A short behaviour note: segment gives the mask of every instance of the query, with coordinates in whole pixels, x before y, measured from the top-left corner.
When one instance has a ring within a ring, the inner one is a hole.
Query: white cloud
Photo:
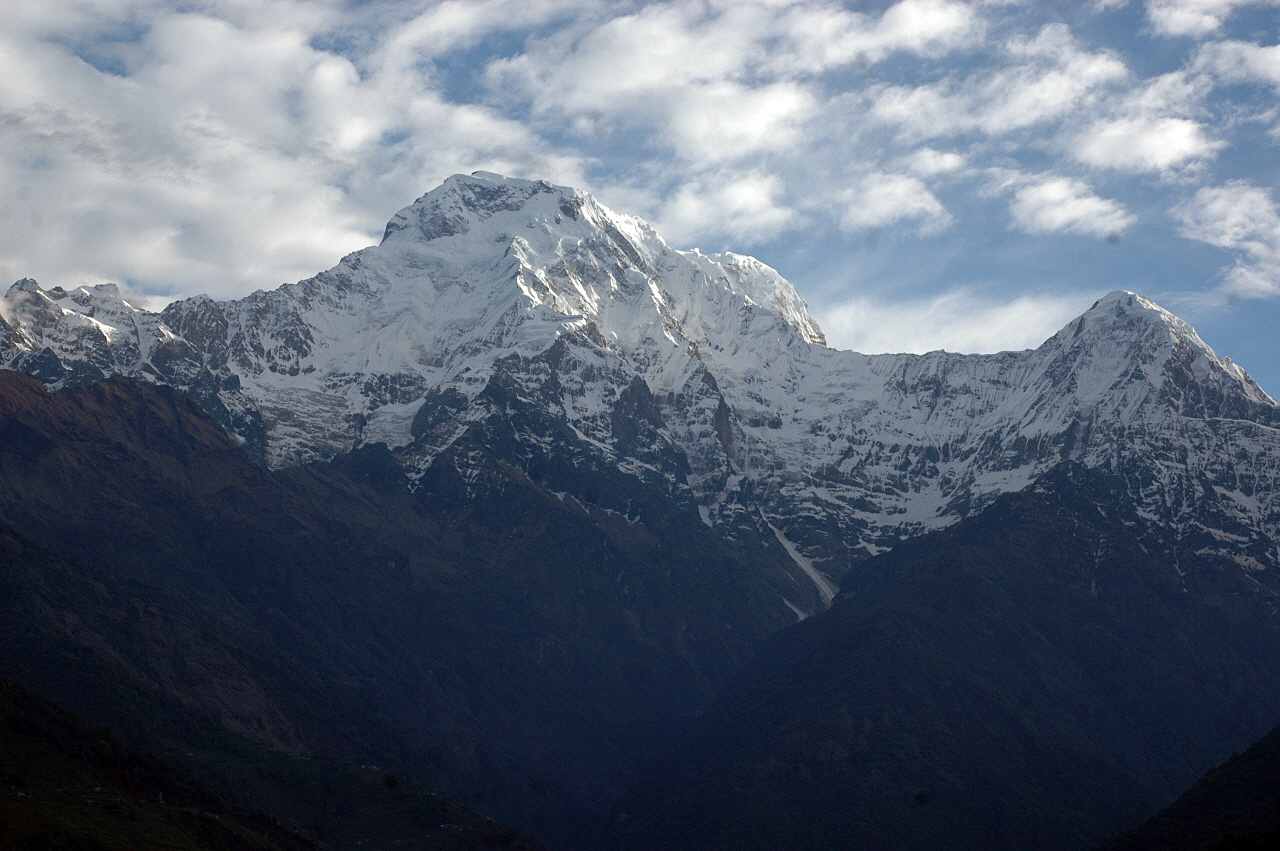
[[[333,263],[341,254],[374,241],[390,213],[452,172],[483,168],[582,184],[582,159],[556,152],[523,125],[482,106],[450,103],[432,87],[431,73],[417,65],[360,67],[359,60],[316,46],[343,34],[347,20],[329,3],[227,3],[182,12],[163,4],[121,1],[116,4],[40,4],[59,9],[44,16],[25,3],[0,9],[8,25],[13,8],[26,28],[0,25],[0,151],[0,185],[21,196],[21,207],[6,198],[0,268],[69,285],[106,276],[155,292],[205,292],[225,297],[303,277]],[[81,52],[105,66],[102,71],[80,58]],[[395,29],[370,37],[395,39]],[[97,38],[90,55],[85,38]]]
[[[817,111],[815,98],[801,86],[784,81],[752,89],[726,80],[688,89],[674,95],[668,102],[669,110],[666,119],[669,143],[688,160],[701,163],[717,163],[764,151],[790,147],[798,143],[802,124]]]
[[[1210,72],[1225,82],[1261,82],[1280,89],[1280,45],[1268,47],[1248,42],[1231,40],[1205,44],[1196,59],[1196,69]]]
[[[1126,116],[1153,119],[1165,117],[1193,117],[1204,113],[1206,102],[1213,89],[1213,82],[1197,71],[1180,69],[1143,80],[1134,88],[1126,92],[1117,107],[1118,112]]]
[[[390,28],[391,37],[383,40],[371,62],[382,67],[405,67],[424,57],[438,56],[454,50],[470,47],[482,38],[493,33],[534,27],[554,18],[570,15],[585,15],[599,6],[587,0],[443,0],[430,6],[420,13]]]
[[[1167,172],[1184,165],[1201,161],[1212,156],[1225,145],[1223,141],[1208,139],[1201,124],[1186,118],[1124,118],[1096,122],[1076,138],[1072,153],[1080,161],[1094,166],[1140,172]]]
[[[1239,7],[1254,5],[1270,6],[1277,5],[1276,0],[1147,0],[1147,17],[1154,29],[1161,34],[1175,36],[1207,36],[1218,30],[1229,16]]]
[[[897,126],[914,138],[933,138],[972,131],[995,136],[1059,118],[1090,103],[1104,87],[1125,80],[1129,74],[1121,59],[1108,51],[1084,51],[1065,25],[1049,24],[1031,38],[1011,40],[1006,46],[1007,64],[996,71],[984,70],[958,83],[948,79],[918,86],[883,86],[873,90],[872,117]]]
[[[494,88],[520,89],[531,98],[536,109],[543,112],[631,113],[640,110],[649,115],[664,112],[662,99],[685,87],[736,79],[756,52],[765,34],[763,10],[745,6],[711,18],[691,6],[659,4],[588,27],[566,29],[546,39],[533,41],[522,54],[491,63],[487,73]]]
[[[903,0],[887,10],[872,30],[872,39],[879,44],[878,55],[885,56],[892,52],[901,50],[924,55],[935,55],[972,42],[979,34],[980,26],[978,17],[968,5],[944,0]]]
[[[1031,178],[1020,175],[1004,175],[998,181],[997,190],[1012,190],[1013,195],[1010,206],[1014,227],[1028,233],[1070,233],[1102,237],[1117,236],[1133,224],[1136,218],[1116,202],[1096,196],[1088,185],[1077,179],[1051,175]]]
[[[906,157],[904,161],[908,169],[923,177],[930,177],[947,174],[953,174],[964,169],[965,165],[965,158],[960,154],[953,152],[941,152],[929,147],[924,147],[914,151]]]
[[[722,172],[708,175],[682,185],[674,196],[661,208],[659,225],[662,232],[677,244],[690,245],[709,235],[724,234],[749,242],[758,239],[773,237],[796,219],[796,213],[781,202],[783,186],[778,177],[756,171],[743,174]]]
[[[977,43],[982,37],[982,20],[970,5],[950,0],[902,0],[886,10],[878,20],[846,9],[824,4],[795,5],[778,18],[779,29],[785,33],[784,48],[771,58],[770,67],[783,70],[815,72],[852,64],[872,65],[895,53],[903,52],[926,56],[936,56]]]
[[[529,44],[524,53],[490,63],[486,73],[490,88],[508,99],[527,97],[536,118],[575,126],[624,128],[641,133],[652,148],[672,149],[697,168],[708,168],[729,160],[790,145],[817,103],[803,81],[754,78],[744,83],[748,70],[768,55],[763,42],[770,32],[771,13],[762,7],[739,3],[713,15],[692,5],[658,4],[601,23],[573,27]]]
[[[1210,133],[1203,120],[1210,113],[1208,102],[1215,83],[1200,71],[1180,69],[1143,80],[1101,101],[1090,113],[1079,117],[1072,128],[1067,129],[1059,145],[1077,161],[1098,167],[1138,173],[1156,173],[1164,176],[1198,169],[1228,145],[1221,132]]]
[[[952,220],[944,206],[920,179],[912,176],[877,172],[863,177],[856,186],[842,194],[843,206],[840,223],[844,229],[854,231],[888,226],[903,222],[916,222],[921,232],[933,232],[945,227]]]
[[[1239,253],[1240,259],[1226,274],[1224,283],[1216,293],[1220,298],[1228,299],[1280,296],[1280,212],[1269,191],[1246,182],[1238,181],[1219,186],[1201,188],[1192,199],[1179,207],[1175,212],[1184,236]]]
[[[826,2],[763,3],[654,3],[604,21],[590,21],[529,42],[522,53],[491,62],[486,73],[489,86],[499,99],[527,99],[536,118],[581,128],[623,127],[641,135],[652,149],[671,149],[697,169],[791,146],[820,114],[819,75],[846,66],[875,64],[898,52],[933,57],[977,42],[982,22],[970,5],[950,0],[900,0],[876,19]]]
[[[899,352],[921,353],[941,349],[957,352],[991,352],[1036,347],[1081,312],[1081,306],[1091,303],[1090,295],[1022,296],[1011,299],[991,297],[962,288],[935,295],[899,301],[858,298],[839,303],[817,316],[831,345],[866,353]]]

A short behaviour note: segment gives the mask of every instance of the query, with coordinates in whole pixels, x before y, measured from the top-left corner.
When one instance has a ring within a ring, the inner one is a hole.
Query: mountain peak
[[[1229,359],[1218,355],[1199,335],[1192,326],[1144,295],[1117,289],[1104,296],[1045,343],[1043,349],[1054,353],[1052,374],[1070,374],[1074,395],[1089,403],[1126,385],[1134,389],[1129,395],[1132,403],[1148,392],[1182,395],[1181,391],[1169,385],[1214,387],[1213,397],[1234,398],[1273,407],[1275,403],[1243,369]]]
[[[1113,290],[1094,303],[1080,318],[1089,323],[1113,323],[1117,320],[1143,322],[1167,327],[1177,334],[1196,334],[1190,325],[1149,298],[1138,293],[1126,290]]]
[[[402,232],[414,239],[426,241],[469,233],[475,222],[486,220],[497,214],[525,211],[533,217],[554,218],[559,214],[574,217],[589,196],[568,187],[556,186],[546,181],[509,178],[492,172],[478,171],[469,175],[455,174],[399,212],[390,220],[384,233],[383,242]]]
[[[1098,300],[1091,306],[1090,311],[1114,307],[1120,310],[1145,310],[1154,309],[1162,312],[1166,312],[1150,299],[1133,291],[1119,289],[1111,291]]]
[[[725,322],[730,312],[759,310],[781,320],[808,343],[823,344],[823,334],[794,287],[775,271],[752,258],[729,254],[710,255],[672,249],[644,220],[610,210],[586,192],[540,180],[510,178],[489,172],[453,175],[392,217],[378,252],[386,260],[411,269],[427,269],[437,293],[461,282],[469,302],[491,301],[507,310],[509,297],[518,292],[523,310],[547,307],[570,321],[587,320],[629,352],[646,346],[645,340],[682,339],[699,346],[723,335],[737,323]]]
[[[1222,361],[1201,339],[1191,326],[1147,297],[1128,290],[1114,290],[1095,302],[1090,308],[1066,325],[1046,345],[1058,344],[1071,349],[1103,347],[1115,353],[1137,350],[1152,354],[1186,346],[1205,353],[1215,361]]]
[[[36,280],[29,277],[26,277],[17,281],[11,285],[9,292],[14,293],[20,292],[35,293],[40,292],[41,288]]]

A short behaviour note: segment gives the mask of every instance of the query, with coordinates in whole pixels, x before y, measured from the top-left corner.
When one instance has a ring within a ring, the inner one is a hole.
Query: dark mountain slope
[[[275,814],[330,847],[384,847],[465,848],[497,843],[517,848],[541,847],[447,798],[427,784],[399,775],[392,790],[384,782],[388,772],[350,760],[354,740],[399,757],[387,767],[402,771],[411,753],[402,741],[369,716],[363,740],[325,739],[351,720],[340,715],[341,703],[321,689],[314,673],[300,671],[251,628],[218,619],[179,597],[60,558],[0,525],[0,669],[120,732],[126,739],[159,754],[246,806]],[[312,757],[263,745],[298,729],[307,731]],[[54,829],[60,808],[21,817],[34,830]]]
[[[297,851],[316,848],[312,842],[287,830],[262,813],[255,814],[235,806],[203,784],[180,773],[162,761],[132,750],[106,729],[93,727],[0,675],[0,849],[94,849],[124,851],[163,848],[209,851]]]
[[[1276,728],[1242,752],[1233,754],[1226,762],[1209,771],[1172,804],[1138,828],[1110,840],[1102,846],[1103,851],[1199,851],[1209,849],[1280,848],[1280,728]]]
[[[1280,707],[1280,623],[1273,608],[1275,577],[1264,571],[1246,579],[1229,566],[1178,548],[1169,532],[1141,519],[1123,495],[1125,484],[1106,473],[1064,465],[1026,491],[1003,497],[981,514],[947,530],[906,542],[849,577],[836,604],[827,612],[776,636],[685,745],[654,766],[617,812],[610,848],[769,848],[1068,849],[1089,847],[1174,795],[1203,770],[1274,723]]]
[[[512,460],[500,426],[520,416],[516,399],[454,442],[410,492],[404,473],[378,444],[322,464],[271,473],[258,467],[190,402],[175,391],[118,378],[50,395],[27,377],[0,373],[0,514],[17,532],[67,558],[165,593],[196,613],[177,620],[192,627],[190,641],[230,645],[202,670],[199,653],[172,652],[149,639],[154,626],[103,625],[105,656],[155,690],[215,717],[221,725],[264,745],[392,765],[437,778],[486,809],[552,835],[568,835],[580,819],[611,804],[635,770],[703,707],[769,633],[794,619],[768,583],[791,580],[775,567],[786,553],[739,548],[706,529],[694,508],[672,503],[606,466],[534,464],[537,480]],[[45,624],[64,624],[89,604],[50,584],[52,599],[32,609]],[[633,508],[629,515],[564,495],[570,483]],[[78,702],[94,698],[72,694],[67,705],[108,723]],[[466,452],[465,477],[453,458]]]

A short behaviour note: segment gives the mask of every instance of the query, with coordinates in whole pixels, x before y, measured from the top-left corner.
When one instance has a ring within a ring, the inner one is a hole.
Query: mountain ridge
[[[775,271],[750,257],[673,250],[642,220],[613,212],[585,193],[547,183],[481,173],[452,177],[393,216],[380,244],[354,253],[314,278],[224,303],[201,297],[174,302],[157,315],[129,307],[109,285],[66,291],[21,280],[0,301],[0,365],[25,371],[58,388],[118,373],[181,388],[273,468],[335,456],[363,444],[386,443],[415,483],[439,456],[478,423],[503,413],[491,388],[538,402],[584,453],[664,489],[723,535],[768,546],[777,539],[793,556],[795,578],[823,594],[855,564],[907,537],[951,524],[1069,457],[1092,464],[1160,471],[1132,495],[1176,521],[1203,471],[1223,486],[1221,521],[1262,551],[1280,534],[1280,480],[1265,459],[1280,451],[1280,408],[1238,365],[1218,356],[1183,322],[1140,295],[1114,290],[1037,349],[991,354],[864,355],[830,349],[795,288]],[[647,399],[639,432],[626,423],[638,392]],[[537,455],[540,434],[520,434],[526,457]],[[1228,464],[1211,447],[1230,442],[1241,448]],[[1155,492],[1184,494],[1172,504]]]

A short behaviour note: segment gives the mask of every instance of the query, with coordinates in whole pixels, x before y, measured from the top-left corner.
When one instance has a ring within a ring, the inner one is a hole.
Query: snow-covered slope
[[[130,307],[113,287],[41,290],[32,280],[19,281],[0,301],[0,365],[31,372],[55,387],[120,372],[184,388],[271,465],[287,465],[342,453],[363,443],[384,442],[418,476],[479,424],[507,418],[517,464],[556,453],[616,466],[683,503],[730,536],[782,545],[793,557],[810,599],[829,599],[831,583],[854,563],[907,535],[946,525],[1067,458],[1122,471],[1145,508],[1248,567],[1280,563],[1273,540],[1280,528],[1280,409],[1239,367],[1211,352],[1190,327],[1137,294],[1113,292],[1036,350],[988,355],[864,355],[830,349],[795,288],[775,271],[747,256],[672,250],[644,221],[614,212],[573,189],[479,173],[453,177],[393,217],[381,244],[354,253],[316,277],[225,303],[199,297],[174,303],[158,315]],[[468,466],[467,456],[451,453],[449,464]],[[538,416],[512,417],[513,405]]]

